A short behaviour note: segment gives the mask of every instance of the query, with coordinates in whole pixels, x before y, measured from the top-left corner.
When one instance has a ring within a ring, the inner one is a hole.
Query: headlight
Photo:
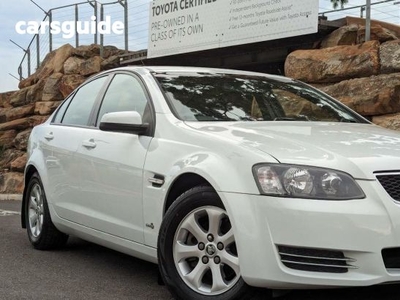
[[[365,195],[359,186],[351,176],[341,171],[305,166],[296,165],[274,164],[258,164],[253,167],[253,172],[258,187],[261,193],[267,195],[283,197],[334,200],[345,200],[365,198]]]

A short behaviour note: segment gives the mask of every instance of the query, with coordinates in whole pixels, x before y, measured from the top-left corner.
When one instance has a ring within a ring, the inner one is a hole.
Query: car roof
[[[178,66],[129,66],[127,67],[123,67],[111,70],[110,71],[124,70],[127,71],[135,71],[141,73],[143,72],[148,73],[198,73],[221,74],[243,75],[252,76],[259,76],[264,77],[275,80],[280,81],[286,82],[293,81],[293,79],[286,77],[282,76],[256,72],[236,70],[230,69],[214,68],[200,67]]]

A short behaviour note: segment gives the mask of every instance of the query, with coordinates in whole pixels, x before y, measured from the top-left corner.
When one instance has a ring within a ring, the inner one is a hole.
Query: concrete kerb
[[[22,199],[22,194],[0,194],[0,201],[21,201]]]

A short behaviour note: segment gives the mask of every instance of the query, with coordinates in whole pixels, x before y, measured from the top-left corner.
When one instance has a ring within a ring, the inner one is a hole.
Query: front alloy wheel
[[[158,244],[158,253],[160,273],[166,285],[177,299],[214,299],[218,300],[243,299],[250,294],[251,290],[245,283],[240,275],[239,258],[232,226],[228,216],[217,193],[210,186],[199,186],[192,189],[183,194],[171,205],[166,214],[160,229]]]
[[[240,276],[239,261],[237,253],[233,231],[226,213],[223,209],[213,206],[205,206],[194,210],[187,215],[178,226],[174,240],[173,247],[173,254],[175,266],[184,282],[194,291],[206,295],[219,295],[229,290],[239,280]]]

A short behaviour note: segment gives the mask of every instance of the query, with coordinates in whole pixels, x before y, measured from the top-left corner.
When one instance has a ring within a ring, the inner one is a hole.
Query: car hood
[[[272,156],[281,163],[309,165],[342,170],[359,179],[375,179],[373,173],[377,171],[400,170],[400,132],[389,130],[370,124],[310,122],[276,121],[272,122],[185,122],[188,126],[213,136],[227,140],[236,145],[258,149]]]

